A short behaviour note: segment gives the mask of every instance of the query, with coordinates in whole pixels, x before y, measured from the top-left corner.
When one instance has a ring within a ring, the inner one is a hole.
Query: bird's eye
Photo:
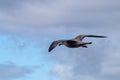
[[[62,44],[59,44],[60,47]]]

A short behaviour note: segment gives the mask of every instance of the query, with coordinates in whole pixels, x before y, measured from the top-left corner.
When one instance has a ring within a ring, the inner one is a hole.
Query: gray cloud
[[[15,34],[26,35],[32,37],[38,38],[37,34],[38,35],[39,34],[40,38],[43,35],[48,37],[53,35],[55,36],[65,35],[74,35],[82,33],[88,33],[86,34],[92,33],[103,34],[103,33],[107,35],[107,34],[111,34],[111,31],[115,33],[118,32],[120,23],[118,22],[120,18],[119,13],[120,13],[119,6],[119,1],[115,0],[107,1],[109,0],[101,1],[93,0],[88,2],[81,0],[82,1],[77,0],[71,1],[73,0],[60,0],[62,1],[56,0],[50,0],[52,1],[45,0],[47,1],[39,0],[41,1],[35,0],[36,1],[30,0],[31,1],[25,0],[27,1],[17,1],[5,2],[3,1],[0,3],[4,5],[4,6],[1,5],[0,14],[0,31],[2,32]],[[15,7],[11,7],[5,3],[8,3],[14,6]],[[118,31],[113,31],[113,29],[117,30]],[[4,8],[5,5],[8,8]],[[9,9],[10,7],[10,10],[6,10]],[[14,10],[12,9],[15,8]]]
[[[16,78],[23,76],[25,76],[25,75],[30,73],[33,71],[25,67],[12,64],[0,64],[0,79],[5,80],[9,79]]]
[[[88,49],[78,48],[80,49],[68,49],[65,47],[62,48],[62,47],[59,48],[54,51],[53,50],[53,55],[54,54],[52,58],[56,58],[54,59],[60,62],[60,63],[55,65],[53,68],[53,74],[54,74],[59,77],[63,79],[64,80],[80,80],[78,79],[87,80],[111,80],[116,79],[114,80],[119,80],[120,67],[119,60],[120,56],[119,58],[119,46],[116,46],[116,44],[109,44],[109,41],[105,41],[101,42],[102,41],[95,43],[91,45],[90,45]],[[59,51],[60,48],[63,51]]]
[[[49,3],[47,3],[48,1],[45,3],[34,1],[34,3],[30,1],[29,2],[27,1],[22,4],[22,1],[15,3],[19,3],[20,8],[15,9],[14,11],[4,12],[5,8],[4,10],[1,10],[1,20],[4,20],[14,24],[16,23],[23,24],[32,25],[32,23],[35,27],[37,25],[41,27],[42,26],[57,26],[61,25],[70,26],[81,26],[85,27],[86,26],[90,26],[91,24],[91,27],[95,25],[95,27],[97,23],[98,25],[102,24],[105,24],[107,21],[108,23],[116,17],[120,16],[119,15],[115,15],[120,13],[118,6],[119,6],[119,2],[117,0],[113,1],[112,0],[108,3],[107,1],[109,0],[105,0],[105,2],[101,1],[93,0],[92,2],[90,1],[87,2],[82,0],[81,1],[75,0],[76,1],[69,0],[71,1],[66,0],[62,1],[64,0],[58,1],[60,0],[53,0]],[[13,4],[14,5],[15,1]],[[3,4],[5,4],[4,2]],[[21,4],[23,5],[20,5]]]
[[[105,54],[107,54],[103,51],[105,51],[105,47],[106,43],[104,45],[104,43],[101,45],[99,45],[101,43],[96,44],[91,45],[91,48],[90,45],[88,49],[78,48],[80,49],[67,49],[69,50],[61,49],[65,51],[60,51],[56,53],[56,51],[53,53],[56,55],[53,55],[53,59],[54,57],[58,62],[59,60],[60,64],[56,64],[54,68],[53,69],[53,73],[58,74],[55,76],[58,76],[62,78],[64,80],[77,80],[81,79],[88,80],[100,80],[98,79],[102,78],[101,73],[101,69],[102,69],[101,65],[103,61],[104,57]],[[60,71],[62,70],[57,68],[62,68],[63,70],[63,72]],[[65,52],[66,51],[68,52]]]

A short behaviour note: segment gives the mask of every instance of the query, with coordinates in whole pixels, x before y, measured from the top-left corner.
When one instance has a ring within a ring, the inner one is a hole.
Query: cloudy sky
[[[120,45],[118,44],[120,40],[120,4],[120,0],[0,0],[0,80],[120,80]],[[91,41],[94,43],[91,45],[89,45],[87,49],[83,48],[71,49],[64,46],[56,47],[52,52],[48,53],[48,48],[52,41],[60,39],[70,39],[80,34],[91,34],[104,35],[109,37],[105,39],[86,38],[85,41]]]

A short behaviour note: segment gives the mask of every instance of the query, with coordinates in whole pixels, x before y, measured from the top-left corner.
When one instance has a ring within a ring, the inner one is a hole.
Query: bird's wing
[[[48,50],[48,52],[49,52],[55,48],[58,44],[59,43],[63,41],[64,40],[56,40],[58,41],[53,41],[50,46]]]
[[[80,35],[74,38],[81,41],[86,37],[90,37],[99,38],[106,38],[106,36],[94,35]]]

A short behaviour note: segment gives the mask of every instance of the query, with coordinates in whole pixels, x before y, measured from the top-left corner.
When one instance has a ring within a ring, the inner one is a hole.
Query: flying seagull
[[[60,45],[65,45],[67,47],[71,48],[75,48],[82,47],[87,48],[88,43],[89,44],[92,44],[92,42],[85,42],[81,41],[86,37],[90,37],[99,38],[106,38],[106,36],[92,35],[80,35],[72,39],[66,40],[59,40],[53,41],[48,50],[48,52],[49,52],[54,49],[57,45],[62,46]]]

